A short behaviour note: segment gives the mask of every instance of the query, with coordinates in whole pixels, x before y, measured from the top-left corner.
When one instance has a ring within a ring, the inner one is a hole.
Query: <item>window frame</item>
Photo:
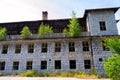
[[[84,51],[89,51],[89,42],[88,41],[84,41],[82,42],[83,50]]]
[[[2,47],[2,54],[7,54],[8,50],[8,46],[9,48],[8,44],[3,44]]]
[[[0,70],[5,70],[5,68],[6,62],[4,61],[0,61]]]
[[[47,50],[48,44],[46,43],[42,43],[41,50],[42,53],[47,53],[48,49]]]
[[[100,31],[106,31],[106,22],[104,21],[99,21]]]
[[[76,69],[76,60],[69,60],[69,68],[72,69]]]
[[[91,69],[91,60],[84,60],[84,68],[87,69]]]
[[[48,61],[44,60],[42,61],[41,62],[41,70],[43,70],[47,69],[47,62]]]
[[[61,52],[61,43],[60,42],[56,42],[55,45],[55,52]]]
[[[32,44],[28,44],[28,53],[34,53],[34,44],[30,43]]]
[[[61,60],[55,60],[55,69],[61,69]]]
[[[33,61],[27,61],[26,66],[26,70],[32,70]]]
[[[19,70],[19,61],[14,61],[13,64],[13,70]]]
[[[75,52],[75,42],[69,42],[69,52]]]
[[[15,53],[18,53],[16,54],[21,53],[21,44],[16,44],[15,47]]]

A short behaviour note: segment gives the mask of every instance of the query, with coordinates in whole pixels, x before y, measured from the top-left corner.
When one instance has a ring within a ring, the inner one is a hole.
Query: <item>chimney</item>
[[[43,11],[42,14],[42,20],[47,20],[48,18],[48,12],[47,11]]]

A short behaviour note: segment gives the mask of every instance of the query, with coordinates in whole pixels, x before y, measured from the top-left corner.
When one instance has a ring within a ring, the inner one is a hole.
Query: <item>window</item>
[[[21,45],[20,44],[16,44],[15,54],[16,53],[20,53],[21,51]]]
[[[101,58],[99,58],[99,62],[102,62],[104,60]]]
[[[26,69],[28,70],[32,70],[32,61],[27,61]]]
[[[75,50],[74,42],[69,42],[69,52],[74,52]]]
[[[91,61],[89,60],[84,60],[84,65],[85,69],[91,69]]]
[[[71,60],[69,61],[70,67],[70,69],[76,69],[76,60]]]
[[[47,52],[47,43],[42,43],[42,52]]]
[[[41,69],[47,69],[47,61],[41,61]]]
[[[13,70],[18,70],[19,68],[19,63],[20,62],[16,61],[14,62],[13,63]]]
[[[103,52],[104,51],[109,51],[110,49],[105,46],[104,43],[106,42],[102,41]]]
[[[60,52],[61,50],[61,43],[55,43],[55,52]]]
[[[55,60],[55,69],[61,69],[61,61],[59,60]]]
[[[29,44],[28,47],[28,53],[33,53],[34,49],[34,44]]]
[[[6,45],[3,45],[2,54],[7,54],[8,47],[7,43]]]
[[[85,41],[82,43],[83,49],[83,51],[89,51],[89,46],[87,41]]]
[[[105,21],[101,21],[99,22],[100,28],[101,31],[105,31],[106,29]]]
[[[5,70],[5,62],[3,61],[4,62],[0,62],[0,70]]]

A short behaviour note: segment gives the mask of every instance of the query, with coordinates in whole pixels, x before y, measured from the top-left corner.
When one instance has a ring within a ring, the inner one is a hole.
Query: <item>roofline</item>
[[[113,10],[115,14],[117,12],[120,7],[113,7],[111,8],[102,8],[90,9],[85,9],[84,16],[82,17],[86,17],[88,13],[88,12],[95,11],[108,10]]]

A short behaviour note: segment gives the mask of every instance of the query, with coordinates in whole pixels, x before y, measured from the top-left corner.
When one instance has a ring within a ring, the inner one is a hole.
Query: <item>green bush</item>
[[[107,76],[111,78],[113,80],[120,80],[120,55],[118,54],[114,54],[113,56],[109,57],[104,61],[104,65],[105,71]]]
[[[6,36],[6,30],[7,32],[6,28],[4,28],[0,27],[0,39],[4,39]]]
[[[32,34],[28,27],[26,26],[24,26],[21,32],[21,35],[20,35],[22,39],[28,38],[32,36]]]
[[[4,73],[0,73],[0,76],[4,76]]]
[[[39,26],[38,33],[41,37],[41,35],[49,34],[53,33],[52,27],[48,26],[50,25],[44,25],[43,23]]]
[[[37,71],[33,70],[31,71],[27,71],[19,74],[19,76],[26,77],[35,77],[39,76],[39,73]]]

